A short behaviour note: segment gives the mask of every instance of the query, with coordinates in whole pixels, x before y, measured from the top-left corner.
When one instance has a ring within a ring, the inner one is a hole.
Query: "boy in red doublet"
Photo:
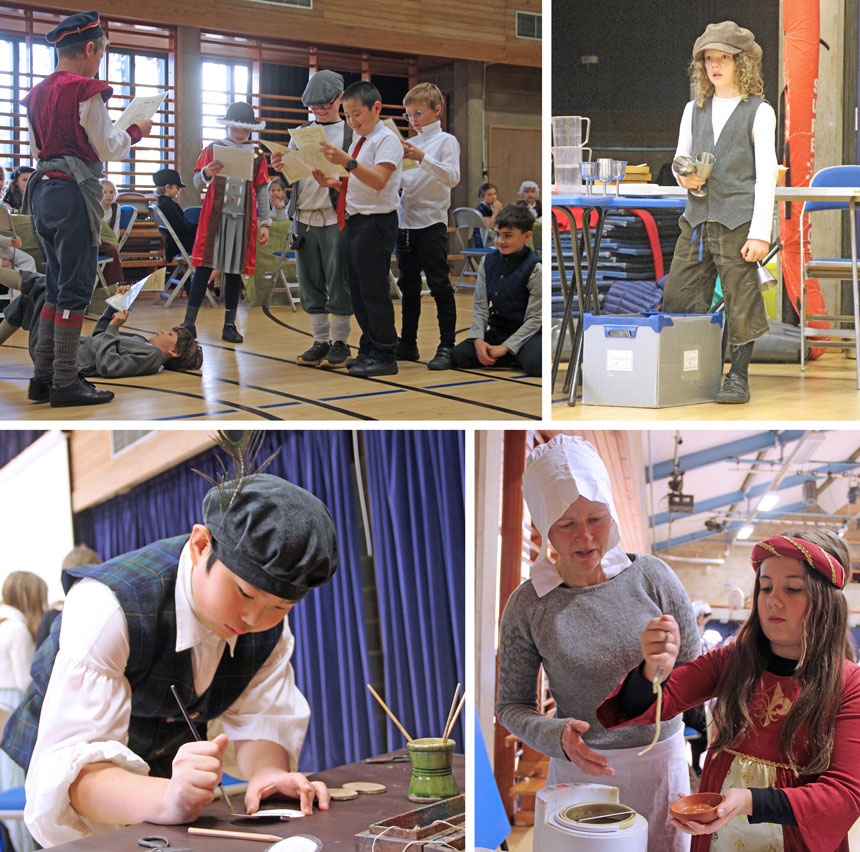
[[[39,318],[39,344],[34,356],[34,376],[29,385],[28,398],[37,402],[48,402],[54,407],[107,403],[114,397],[112,392],[95,388],[77,374],[76,357],[84,313],[94,290],[102,214],[102,165],[105,160],[120,160],[128,155],[129,147],[151,131],[152,121],[144,120],[124,131],[113,128],[106,106],[113,89],[103,82],[95,80],[105,48],[105,40],[96,11],[70,15],[45,37],[58,50],[57,70],[32,89],[22,102],[27,107],[31,147],[37,159],[37,170],[28,183],[22,209],[32,213],[34,224],[43,242],[46,256],[46,301]]]

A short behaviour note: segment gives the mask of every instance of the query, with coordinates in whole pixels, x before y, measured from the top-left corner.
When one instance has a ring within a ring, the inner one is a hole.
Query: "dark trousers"
[[[389,213],[368,215],[354,214],[348,217],[345,228],[348,264],[348,277],[354,314],[362,332],[359,344],[359,353],[385,361],[394,361],[396,357],[397,338],[394,315],[389,286],[390,263],[396,240],[398,216],[395,210]]]
[[[755,274],[756,264],[745,261],[740,252],[747,238],[749,222],[731,230],[718,222],[708,221],[698,226],[695,232],[683,215],[679,221],[681,232],[677,242],[665,288],[662,309],[667,312],[704,314],[709,312],[715,290],[716,278],[720,277],[725,304],[727,338],[729,345],[738,346],[752,341],[768,332],[767,315]]]
[[[77,311],[85,310],[92,298],[96,279],[98,247],[91,245],[91,233],[86,205],[82,193],[74,182],[57,179],[43,179],[34,186],[32,192],[32,214],[35,227],[43,242],[46,259],[46,302],[57,306],[58,311],[68,310]]]
[[[540,377],[542,373],[542,336],[540,331],[527,340],[516,354],[510,353],[498,359],[493,367],[506,367],[512,369],[521,368],[529,377]],[[480,362],[476,353],[474,339],[470,338],[456,345],[453,351],[452,355],[455,366],[470,369],[486,369],[487,367]],[[494,333],[494,329],[489,329],[484,337],[485,341],[491,345],[497,345],[504,342],[508,335]]]
[[[448,249],[447,224],[437,223],[428,227],[419,229],[399,229],[397,240],[397,260],[400,273],[398,286],[402,294],[402,321],[401,340],[412,344],[416,343],[421,307],[421,272],[424,272],[431,295],[436,303],[441,345],[454,346],[456,319],[456,307],[453,289],[450,283],[447,257]]]

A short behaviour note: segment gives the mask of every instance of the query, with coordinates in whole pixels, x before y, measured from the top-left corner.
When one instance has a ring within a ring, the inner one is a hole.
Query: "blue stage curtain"
[[[368,500],[384,653],[384,695],[386,702],[412,737],[439,737],[442,733],[457,683],[465,683],[465,598],[464,433],[460,431],[415,431],[364,432]],[[386,719],[388,748],[403,747],[403,738],[395,726]],[[462,714],[451,735],[457,741],[456,751],[464,752],[464,731]]]
[[[0,469],[4,466],[44,434],[44,430],[31,430],[7,429],[0,430]]]

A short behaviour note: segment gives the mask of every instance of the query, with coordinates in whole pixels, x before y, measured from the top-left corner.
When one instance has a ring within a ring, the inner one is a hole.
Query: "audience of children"
[[[443,94],[435,84],[420,83],[408,91],[404,99],[405,115],[417,135],[403,142],[404,157],[418,162],[418,168],[404,171],[402,179],[397,246],[397,261],[400,274],[398,285],[402,295],[402,320],[397,360],[418,361],[420,356],[417,345],[417,334],[421,308],[422,270],[436,306],[440,339],[435,355],[427,364],[429,370],[444,370],[453,367],[452,354],[455,342],[456,308],[454,293],[450,283],[448,261],[448,212],[451,202],[451,191],[460,181],[460,146],[455,137],[441,130],[440,118],[443,108]]]
[[[268,188],[269,195],[270,215],[273,220],[288,220],[289,216],[287,210],[287,185],[285,180],[279,174],[269,181]]]
[[[541,210],[540,191],[537,183],[531,180],[527,180],[522,182],[518,192],[520,199],[516,204],[526,207],[536,219],[540,219],[542,215]]]
[[[309,314],[313,344],[295,359],[298,365],[328,368],[344,366],[349,358],[350,319],[353,310],[346,270],[346,242],[338,217],[337,208],[340,190],[333,186],[323,186],[314,179],[303,179],[292,184],[288,209],[296,255],[296,267],[302,308]],[[348,151],[353,141],[353,128],[339,115],[345,89],[342,75],[329,70],[320,70],[312,76],[302,95],[302,103],[313,113],[314,121],[309,126],[321,126],[330,144]],[[277,154],[273,159],[273,165],[279,166],[280,158]]]
[[[349,174],[342,182],[317,170],[314,175],[320,185],[340,189],[337,210],[339,227],[345,228],[348,276],[353,309],[362,332],[357,357],[346,362],[350,375],[365,377],[397,374],[398,368],[396,359],[397,337],[389,284],[390,263],[397,236],[397,213],[402,170],[403,147],[398,136],[380,121],[381,97],[375,86],[364,80],[350,85],[343,93],[344,114],[357,137],[348,153],[338,146],[320,143],[323,153],[329,161],[344,167]]]
[[[178,326],[147,337],[135,334],[120,334],[120,329],[128,319],[128,310],[119,311],[107,304],[91,335],[79,337],[76,361],[81,375],[87,377],[118,378],[154,374],[163,366],[169,370],[185,370],[200,369],[203,359],[202,349],[186,327]],[[0,344],[22,326],[28,316],[39,315],[45,300],[45,276],[37,273],[15,273],[0,269],[0,283],[22,293],[6,310],[0,328]],[[32,358],[38,347],[39,326],[31,323],[28,345]],[[129,284],[119,287],[120,292],[129,289]]]
[[[31,151],[38,159],[38,168],[28,182],[22,204],[25,213],[30,211],[47,257],[46,299],[39,318],[39,343],[34,356],[34,373],[28,392],[28,398],[58,406],[108,403],[113,397],[112,391],[98,390],[79,375],[76,358],[83,317],[94,290],[102,215],[102,163],[127,157],[131,145],[150,132],[153,122],[144,119],[123,130],[114,128],[105,104],[113,89],[96,78],[106,43],[97,12],[81,12],[67,18],[46,36],[48,43],[56,46],[58,57],[56,70],[35,86],[22,101],[28,112]]]
[[[23,198],[25,190],[30,178],[35,171],[35,169],[29,166],[19,166],[12,172],[9,185],[2,201],[12,212],[17,213],[21,211]]]
[[[196,318],[210,280],[217,273],[222,273],[224,278],[225,317],[221,338],[228,342],[241,343],[245,340],[236,327],[237,308],[242,286],[241,274],[251,275],[255,271],[255,245],[267,246],[269,237],[268,164],[265,156],[249,138],[253,131],[265,128],[265,121],[258,121],[250,103],[236,102],[229,106],[225,115],[216,120],[227,128],[227,136],[216,144],[224,147],[243,148],[254,152],[252,180],[219,176],[224,164],[214,158],[213,144],[207,145],[199,155],[193,181],[196,188],[206,190],[192,256],[194,270],[184,323],[196,339]]]
[[[465,368],[501,366],[522,368],[529,377],[541,376],[541,259],[527,244],[531,238],[534,218],[528,210],[516,205],[506,205],[495,217],[497,249],[483,259],[479,268],[475,292],[472,326],[466,339],[453,349],[454,366]]]
[[[167,168],[163,168],[153,174],[153,179],[156,189],[157,200],[156,205],[173,230],[186,252],[190,255],[192,251],[197,232],[197,225],[189,221],[186,217],[178,199],[181,189],[185,187],[177,170]],[[179,255],[180,251],[172,236],[168,234],[165,237],[165,257],[169,262]]]
[[[487,182],[481,185],[478,190],[478,196],[480,200],[476,208],[481,215],[486,219],[487,227],[490,231],[494,230],[496,217],[503,207],[497,196],[497,188],[494,184]],[[489,248],[492,246],[484,246],[483,237],[479,228],[474,228],[474,246],[480,248]]]

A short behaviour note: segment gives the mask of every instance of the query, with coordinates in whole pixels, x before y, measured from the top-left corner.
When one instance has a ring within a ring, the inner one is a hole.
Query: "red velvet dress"
[[[226,182],[225,178],[217,175],[208,186],[203,199],[200,218],[192,254],[193,267],[215,268],[214,249],[224,198]],[[257,234],[256,187],[268,185],[268,170],[266,157],[259,149],[254,156],[254,178],[245,193],[244,244],[242,251],[243,267],[243,275],[253,275],[255,267]],[[195,167],[195,171],[200,171],[213,161],[213,146],[210,144],[203,149]]]
[[[848,852],[847,832],[860,815],[860,666],[846,660],[844,667],[842,692],[838,702],[832,758],[827,771],[817,776],[795,776],[785,765],[785,757],[778,748],[779,734],[792,700],[800,693],[799,685],[790,677],[782,677],[765,672],[749,706],[755,727],[733,746],[732,752],[707,752],[699,792],[719,792],[734,761],[745,756],[757,762],[775,766],[775,785],[787,795],[798,826],[782,826],[784,852]],[[733,661],[734,645],[715,650],[675,669],[664,686],[661,719],[668,719],[713,697],[722,672]],[[621,684],[598,708],[597,717],[607,729],[634,724],[654,724],[656,703],[634,720],[625,716],[618,699]],[[691,852],[707,852],[711,847],[711,835],[693,836]],[[796,746],[798,762],[802,766],[808,759],[809,753],[802,744]],[[803,740],[802,726],[797,738]]]

